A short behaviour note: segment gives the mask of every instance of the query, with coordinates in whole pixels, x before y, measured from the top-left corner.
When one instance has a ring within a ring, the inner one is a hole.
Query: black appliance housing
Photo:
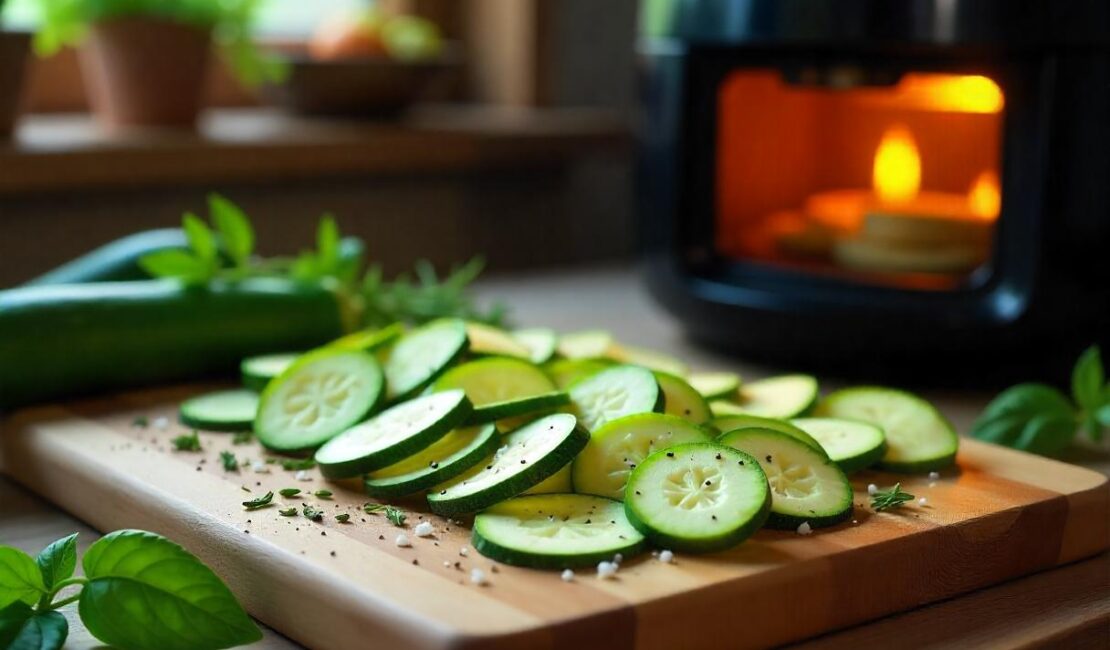
[[[640,39],[643,120],[638,178],[638,197],[649,288],[695,340],[757,360],[858,376],[928,383],[985,384],[1046,375],[1059,377],[1087,344],[1110,343],[1110,3],[1101,0],[677,0],[667,4],[666,20]],[[800,66],[824,71],[845,68],[879,76],[908,68],[990,74],[1006,91],[1006,109],[1001,129],[1001,217],[994,232],[994,260],[973,285],[942,291],[925,291],[857,282],[721,257],[713,244],[716,92],[728,71],[751,66],[780,68],[785,77]]]

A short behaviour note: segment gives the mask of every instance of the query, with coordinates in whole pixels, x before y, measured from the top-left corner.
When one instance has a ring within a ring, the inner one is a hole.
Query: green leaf
[[[1014,444],[1016,448],[1044,455],[1054,455],[1070,445],[1077,431],[1077,424],[1074,418],[1048,414],[1036,416],[1028,421]]]
[[[72,576],[76,567],[77,555],[76,539],[79,534],[75,533],[57,540],[49,545],[37,556],[36,561],[43,579],[44,586],[48,590],[52,589],[58,583]]]
[[[197,258],[209,265],[215,265],[217,257],[217,250],[214,235],[205,223],[195,215],[187,212],[183,217],[183,228],[191,249]]]
[[[8,546],[0,546],[0,608],[4,608],[14,602],[23,602],[29,605],[36,603],[47,591],[41,573],[35,560],[21,550]]]
[[[68,622],[60,612],[48,610],[36,613],[30,606],[22,602],[16,602],[0,610],[0,646],[9,650],[57,650],[62,648],[68,635]]]
[[[220,578],[195,557],[176,544],[156,534],[134,530],[121,530],[105,536],[90,547],[83,560],[87,583],[80,595],[79,613],[86,627],[100,641],[124,649],[157,648],[167,650],[199,650],[225,648],[254,642],[261,639],[261,633]]]
[[[164,278],[176,278],[188,284],[202,284],[208,281],[212,276],[214,268],[189,252],[178,249],[168,249],[147,254],[140,258],[139,265],[149,274],[153,277]]]
[[[244,212],[236,205],[219,194],[210,194],[208,200],[210,217],[221,237],[225,251],[236,265],[241,267],[245,265],[254,249],[255,237],[253,227]]]
[[[321,217],[317,230],[317,257],[320,270],[325,274],[333,274],[338,267],[340,238],[339,230],[334,217],[328,213]]]
[[[1073,370],[1072,377],[1072,394],[1075,401],[1082,410],[1094,411],[1103,404],[1103,392],[1106,379],[1098,346],[1090,346],[1080,357]]]
[[[1028,420],[1025,416],[1018,415],[1016,416],[1005,416],[986,420],[980,419],[969,433],[976,439],[1007,446],[1013,446]]]
[[[1028,383],[1014,386],[1002,392],[987,406],[981,418],[990,419],[1006,416],[1023,416],[1028,419],[1041,414],[1057,415],[1075,417],[1075,410],[1066,396],[1055,388],[1042,384]]]

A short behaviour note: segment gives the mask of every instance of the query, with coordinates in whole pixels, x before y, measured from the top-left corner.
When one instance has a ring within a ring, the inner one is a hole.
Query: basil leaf
[[[212,275],[212,267],[189,252],[177,249],[168,249],[147,254],[140,258],[139,264],[147,273],[153,277],[177,278],[189,284],[198,284],[206,282]]]
[[[224,648],[253,642],[261,639],[261,633],[220,578],[196,558],[176,544],[156,534],[137,530],[121,530],[105,536],[90,547],[83,558],[83,565],[88,582],[82,590],[79,602],[79,613],[86,627],[100,641],[124,649],[202,650]]]
[[[1067,397],[1055,388],[1043,384],[1027,383],[1014,386],[1000,393],[985,409],[980,419],[992,420],[1000,417],[1011,416],[1024,416],[1027,420],[1042,414],[1075,417],[1075,411]]]
[[[976,439],[1007,446],[1013,446],[1028,420],[1022,416],[1005,416],[993,419],[980,419],[969,433]]]
[[[1072,394],[1079,407],[1084,410],[1092,411],[1100,407],[1103,402],[1103,388],[1106,380],[1098,346],[1092,346],[1081,355],[1073,370],[1072,377]]]
[[[1071,442],[1077,430],[1077,424],[1074,418],[1051,415],[1040,415],[1029,420],[1014,445],[1016,448],[1044,455],[1051,455],[1057,453],[1067,447]]]
[[[208,264],[214,264],[217,257],[217,250],[214,236],[206,224],[195,215],[191,213],[186,213],[183,218],[183,228],[190,246],[196,257]]]
[[[35,559],[43,579],[44,587],[49,590],[58,583],[72,576],[76,567],[77,553],[76,541],[77,532],[68,536],[55,541],[46,547]]]
[[[15,602],[22,602],[32,606],[47,592],[39,569],[35,562],[29,555],[18,549],[8,546],[0,546],[0,608],[4,608]]]
[[[56,611],[34,612],[30,606],[20,601],[0,610],[0,646],[9,650],[57,650],[62,648],[68,635],[68,622],[62,614]]]
[[[255,235],[249,220],[240,208],[225,198],[217,194],[210,194],[208,198],[210,217],[215,225],[217,230],[221,236],[224,248],[228,255],[237,266],[244,266],[253,252],[255,240]]]

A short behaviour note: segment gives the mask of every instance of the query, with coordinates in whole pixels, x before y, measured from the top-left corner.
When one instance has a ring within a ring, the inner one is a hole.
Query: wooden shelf
[[[24,118],[13,142],[0,146],[0,194],[36,193],[89,188],[124,188],[237,181],[260,182],[340,176],[458,172],[488,169],[559,165],[593,154],[627,155],[630,141],[628,122],[615,112],[591,109],[524,109],[453,106],[430,106],[415,110],[396,123],[304,118],[269,109],[234,109],[210,111],[196,133],[166,132],[107,133],[87,115],[34,115]]]

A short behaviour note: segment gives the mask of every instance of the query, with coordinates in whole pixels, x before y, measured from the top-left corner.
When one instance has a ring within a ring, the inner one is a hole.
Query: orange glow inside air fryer
[[[724,258],[749,260],[927,288],[950,288],[990,260],[993,230],[1002,208],[999,168],[1001,123],[1005,100],[998,84],[984,76],[908,72],[892,86],[864,86],[846,90],[789,85],[777,71],[745,70],[732,73],[720,87],[716,187],[716,249]]]

